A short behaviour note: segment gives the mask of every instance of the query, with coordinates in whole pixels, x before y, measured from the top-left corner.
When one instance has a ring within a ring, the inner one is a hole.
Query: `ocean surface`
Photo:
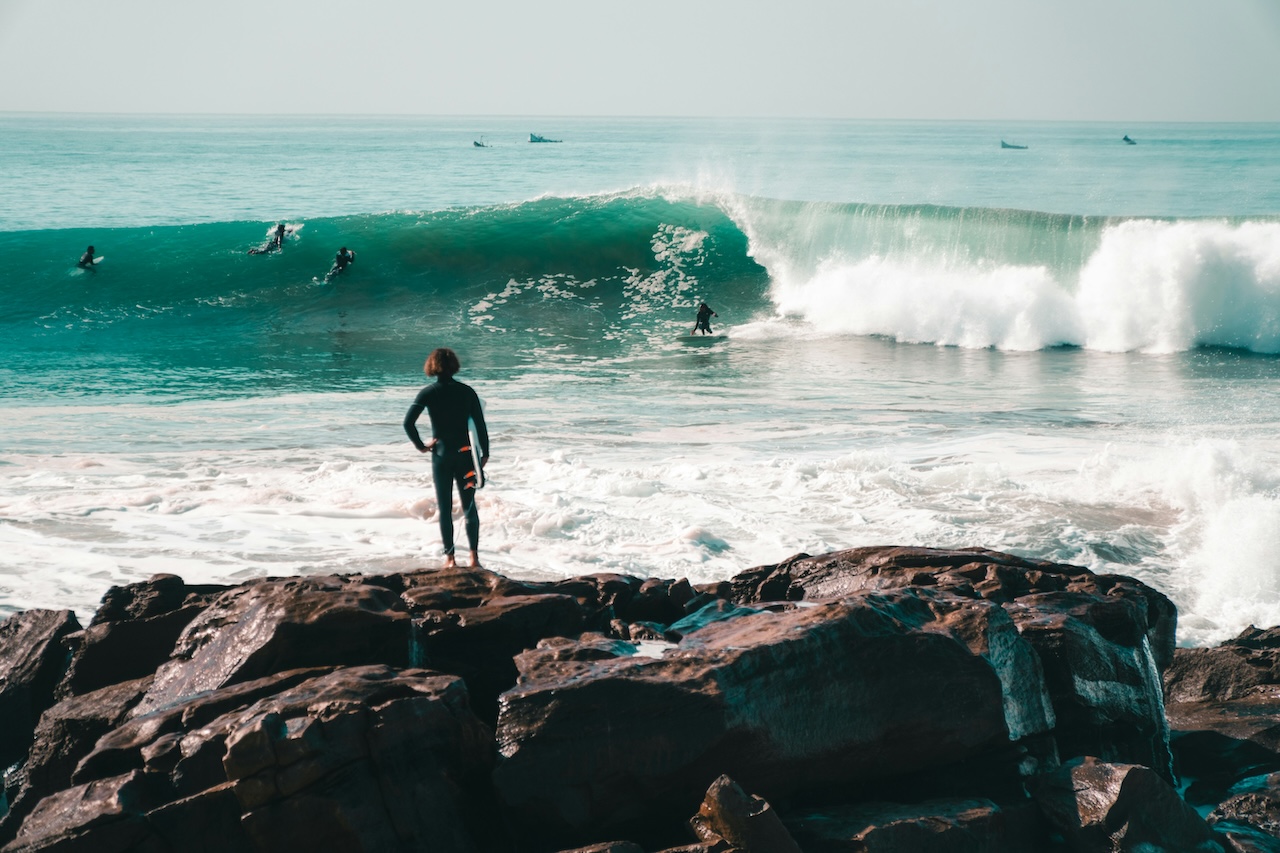
[[[484,565],[516,577],[544,578],[605,571],[709,581],[792,556],[866,545],[981,546],[1135,576],[1168,594],[1180,608],[1179,642],[1209,644],[1280,617],[1280,125],[1152,125],[523,118],[137,117],[2,115],[0,127],[0,611],[67,606],[87,617],[107,587],[173,571],[192,583],[314,573],[404,570],[441,563],[428,459],[414,451],[400,426],[431,348],[452,346],[484,403],[493,441],[488,485],[479,495]],[[279,253],[249,255],[277,221],[300,227]],[[716,310],[713,339],[689,336],[699,301]],[[356,264],[327,284],[324,277],[340,245],[356,251]],[[91,271],[75,266],[88,244],[104,259]],[[531,145],[530,132],[563,142]]]

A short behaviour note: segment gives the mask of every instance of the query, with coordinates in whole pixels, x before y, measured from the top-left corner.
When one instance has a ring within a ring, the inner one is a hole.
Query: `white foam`
[[[1249,223],[1128,221],[1110,228],[1081,272],[1076,302],[1085,332],[1082,343],[1090,348],[1112,351],[1176,352],[1200,345],[1220,345],[1270,353],[1280,352],[1280,223]]]
[[[781,281],[774,286],[773,298],[781,315],[804,317],[821,334],[884,335],[903,342],[925,342],[974,348],[993,347],[1010,350],[1034,350],[1080,340],[1081,331],[1070,297],[1042,267],[949,268],[941,264],[874,257],[851,263],[833,261],[822,264],[813,277],[800,283]]]
[[[1107,226],[1079,268],[1063,263],[1055,267],[992,258],[923,240],[910,242],[911,222],[898,223],[906,248],[877,252],[858,247],[864,242],[876,243],[847,222],[843,227],[850,233],[831,235],[830,213],[815,217],[808,235],[802,221],[770,222],[772,213],[739,205],[730,209],[751,240],[751,254],[769,270],[777,315],[806,321],[813,335],[883,335],[898,341],[1010,350],[1033,350],[1065,344],[1103,351],[1174,352],[1201,346],[1226,346],[1267,353],[1280,352],[1280,223],[1128,220]],[[993,232],[991,238],[997,247],[1004,235]]]
[[[1279,620],[1280,439],[1272,428],[1274,401],[1253,383],[1185,386],[1167,359],[1063,351],[1014,355],[892,345],[862,338],[817,340],[801,338],[728,349],[718,369],[689,384],[653,384],[653,366],[632,365],[603,384],[572,374],[538,372],[482,386],[494,446],[489,485],[478,494],[485,565],[513,576],[542,578],[608,571],[711,582],[802,552],[814,554],[862,545],[983,546],[1135,575],[1167,592],[1180,607],[1183,642],[1206,642]],[[0,464],[0,608],[73,607],[87,619],[106,587],[172,571],[192,582],[231,582],[268,575],[399,570],[440,565],[438,518],[427,460],[410,447],[398,425],[414,388],[373,392],[293,395],[245,400],[73,407],[0,407],[7,448]],[[1220,413],[1242,411],[1245,400],[1258,415],[1237,425]],[[66,430],[67,423],[91,423],[93,430]],[[714,404],[702,384],[715,381]]]

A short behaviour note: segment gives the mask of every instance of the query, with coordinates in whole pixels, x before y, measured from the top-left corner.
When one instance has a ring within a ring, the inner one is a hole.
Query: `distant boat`
[[[481,140],[473,140],[473,146],[477,148],[487,148],[491,146],[484,142],[482,136]]]
[[[1132,139],[1127,135],[1125,135],[1122,141],[1130,145],[1137,145],[1136,141]]]
[[[530,132],[530,143],[559,143],[563,140],[546,138]]]
[[[1022,145],[1011,144],[1001,139],[1001,149],[1027,150],[1028,146]]]

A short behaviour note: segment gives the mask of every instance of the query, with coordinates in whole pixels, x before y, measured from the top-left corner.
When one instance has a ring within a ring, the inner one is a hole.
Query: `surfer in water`
[[[695,327],[691,334],[696,334],[700,329],[704,335],[713,333],[710,326],[710,317],[718,316],[704,301],[699,306],[697,314]]]
[[[289,233],[292,233],[292,229],[288,229],[284,223],[279,223],[265,245],[250,249],[248,254],[261,254],[274,252],[282,250],[284,237]]]
[[[355,253],[344,246],[340,248],[336,255],[332,266],[325,279],[327,281],[342,273],[355,259]]]
[[[473,421],[479,446],[481,470],[489,460],[489,438],[479,399],[474,389],[452,378],[460,368],[460,360],[450,348],[438,348],[431,353],[424,364],[424,373],[437,381],[419,392],[404,418],[404,429],[418,451],[432,453],[432,469],[446,568],[456,566],[452,506],[453,485],[457,483],[469,547],[472,567],[480,568],[478,552],[479,518],[474,494],[481,473],[474,470],[468,421]],[[432,428],[432,437],[429,443],[424,443],[415,424],[424,409],[428,413]]]
[[[80,259],[77,265],[81,268],[91,270],[96,272],[94,261],[95,253],[95,247],[90,245]]]

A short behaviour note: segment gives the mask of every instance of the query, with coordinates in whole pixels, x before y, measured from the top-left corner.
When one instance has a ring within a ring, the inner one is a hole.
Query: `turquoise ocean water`
[[[481,493],[482,555],[491,569],[537,578],[608,570],[707,581],[790,556],[869,544],[978,545],[1134,575],[1167,592],[1181,608],[1180,641],[1206,644],[1280,617],[1280,126],[575,119],[0,116],[0,389],[0,612],[43,605],[90,612],[107,587],[169,570],[194,582],[304,573],[401,570],[440,560],[429,469],[399,427],[431,348],[452,345],[484,401],[494,440],[489,486]],[[698,301],[715,308],[717,340],[693,342],[688,336]],[[279,220],[300,227],[279,254],[249,255]],[[328,284],[324,275],[339,245],[357,252],[356,265]],[[105,259],[91,272],[75,268],[87,244]],[[531,145],[530,132],[564,141]]]

